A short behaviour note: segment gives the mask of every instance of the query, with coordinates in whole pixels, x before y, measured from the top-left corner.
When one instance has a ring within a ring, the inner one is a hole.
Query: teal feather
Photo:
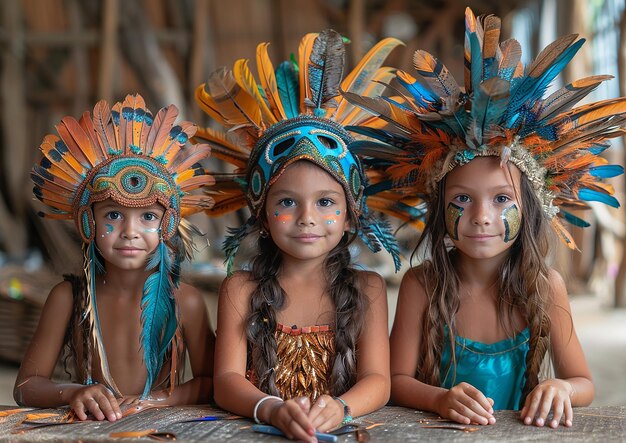
[[[285,61],[280,64],[275,73],[278,92],[280,99],[288,119],[294,118],[299,115],[299,97],[298,76],[293,63],[288,61]]]
[[[393,259],[396,273],[400,270],[401,266],[400,251],[397,241],[387,220],[380,218],[376,219],[371,215],[367,213],[367,209],[364,204],[363,214],[360,218],[362,228],[359,232],[359,237],[372,252],[378,252],[383,248],[390,253]]]
[[[481,43],[476,33],[475,32],[470,34],[469,38],[471,51],[471,91],[472,91],[476,91],[482,81],[483,75],[483,68],[482,52]],[[466,91],[469,93],[470,91]]]
[[[225,261],[227,273],[230,277],[232,273],[232,268],[236,254],[244,238],[252,232],[255,221],[254,217],[250,217],[240,228],[234,228],[228,227],[226,231],[230,234],[225,239],[222,245],[222,249],[225,255]]]
[[[568,212],[561,209],[559,213],[559,215],[563,217],[566,221],[575,226],[584,228],[590,226],[590,223],[589,223],[582,219]]]
[[[308,79],[310,91],[310,99],[307,97],[304,102],[306,106],[313,108],[316,115],[325,115],[323,109],[334,107],[338,105],[335,99],[339,94],[339,88],[343,75],[344,60],[345,48],[343,40],[340,34],[333,30],[325,30],[317,36],[314,42],[309,59],[308,70]]]
[[[148,398],[152,385],[156,380],[161,368],[165,354],[175,334],[177,326],[175,302],[173,293],[174,287],[171,277],[172,267],[172,261],[169,250],[162,240],[148,262],[147,270],[157,270],[145,281],[141,303],[141,321],[142,325],[141,342],[144,354],[144,362],[147,372],[147,378],[141,398]]]
[[[480,147],[483,143],[483,136],[492,126],[496,124],[508,105],[509,100],[509,82],[498,77],[493,77],[480,84],[478,88],[474,92],[475,96],[472,102],[471,116],[470,135],[476,143],[476,147]]]
[[[585,188],[581,188],[578,192],[578,196],[581,200],[588,201],[597,201],[608,205],[615,208],[619,208],[620,205],[617,199],[605,193]]]

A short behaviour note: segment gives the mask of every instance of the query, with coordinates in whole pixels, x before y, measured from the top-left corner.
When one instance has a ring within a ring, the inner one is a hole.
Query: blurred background
[[[13,404],[11,391],[20,360],[33,332],[48,291],[66,272],[81,272],[82,252],[72,223],[50,222],[35,215],[42,208],[33,197],[29,171],[38,157],[38,144],[66,114],[77,118],[101,99],[122,100],[127,93],[141,93],[152,111],[174,102],[180,109],[182,118],[204,125],[210,124],[193,100],[194,91],[216,67],[231,66],[237,58],[248,58],[255,73],[255,53],[258,42],[270,41],[270,54],[275,63],[296,52],[301,36],[331,27],[351,40],[347,53],[349,70],[380,38],[391,36],[405,41],[406,47],[393,51],[386,64],[411,72],[412,53],[422,48],[436,55],[462,83],[464,19],[465,6],[471,7],[476,15],[491,13],[502,17],[503,39],[513,37],[522,43],[524,64],[529,63],[545,46],[561,35],[575,33],[588,40],[563,75],[555,81],[554,88],[593,74],[612,74],[615,79],[602,85],[589,100],[626,95],[626,0],[210,0],[1,0],[0,5],[0,287],[0,406]],[[570,251],[558,245],[551,260],[567,281],[573,308],[573,318],[598,387],[594,405],[626,405],[626,261],[624,257],[625,211],[593,206],[583,218],[595,220],[590,228],[572,229],[581,251]],[[215,324],[216,290],[224,276],[220,246],[228,226],[236,226],[248,216],[242,213],[212,221],[200,215],[192,220],[207,234],[199,243],[195,260],[185,268],[185,278],[205,291],[209,314]],[[384,275],[388,279],[391,323],[400,275],[394,274],[391,260],[354,248],[356,260]],[[415,243],[415,232],[402,228],[397,233],[408,258]],[[615,139],[608,160],[623,165],[625,156],[622,139]],[[613,180],[618,199],[624,203],[625,176]]]

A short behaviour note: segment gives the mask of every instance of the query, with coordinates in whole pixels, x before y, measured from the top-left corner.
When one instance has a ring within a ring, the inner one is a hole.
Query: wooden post
[[[355,66],[364,54],[364,46],[365,10],[365,5],[363,0],[351,0],[348,16],[348,25],[349,35],[353,43],[349,47],[351,61],[348,62],[348,66]]]
[[[98,76],[98,99],[103,99],[111,102],[113,98],[113,83],[116,54],[119,16],[119,0],[105,0],[103,4],[102,23],[102,39],[100,59],[100,68]]]
[[[208,32],[210,20],[209,7],[209,0],[195,0],[194,13],[190,59],[189,87],[191,92],[190,102],[192,103],[191,110],[191,117],[193,121],[200,122],[202,112],[199,106],[195,105],[193,97],[195,89],[206,80],[208,73],[213,68],[208,61],[214,61],[214,56],[213,45],[209,38],[209,32]]]
[[[5,206],[4,199],[0,199],[0,237],[9,256],[14,258],[23,259],[27,249],[27,236],[25,222],[25,189],[30,190],[26,183],[28,176],[27,172],[30,166],[32,149],[27,146],[27,120],[24,59],[25,49],[22,9],[20,0],[8,0],[0,2],[1,24],[8,37],[7,47],[2,51],[2,72],[0,82],[2,93],[2,112],[3,140],[1,169],[7,186],[2,191],[12,208],[12,212]]]
[[[626,96],[626,10],[624,8],[620,22],[619,44],[618,55],[618,70],[619,80],[620,96]],[[626,247],[622,243],[622,255],[615,283],[614,306],[620,308],[626,308]],[[621,176],[623,189],[626,189],[626,175]],[[623,155],[621,164],[626,164],[626,154]]]

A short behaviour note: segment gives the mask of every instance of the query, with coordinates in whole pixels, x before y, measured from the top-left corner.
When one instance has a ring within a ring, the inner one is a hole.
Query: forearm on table
[[[370,413],[382,407],[388,402],[390,394],[390,384],[389,379],[381,374],[371,374],[363,377],[350,389],[344,394],[340,396],[349,406],[353,417],[357,417],[366,414]]]
[[[589,379],[585,377],[571,377],[573,378],[563,379],[568,382],[572,387],[573,391],[570,397],[572,406],[589,406],[593,400],[595,393],[594,383]]]
[[[236,372],[231,372],[215,377],[215,401],[221,408],[236,414],[248,417],[252,417],[254,406],[259,400],[267,395],[261,391],[242,375]]]
[[[407,407],[420,410],[437,412],[439,399],[444,395],[447,390],[443,388],[426,384],[421,382],[414,378],[407,375],[399,374],[392,376],[391,381],[392,388],[391,393],[391,399],[394,405]]]
[[[164,398],[162,405],[167,406],[188,405],[209,403],[213,394],[213,378],[210,376],[197,376],[180,385],[174,387],[171,394]]]
[[[56,383],[46,377],[36,376],[26,377],[17,383],[14,389],[14,398],[17,404],[21,406],[42,407],[55,407],[67,405],[75,392],[85,387],[84,385],[72,383]]]

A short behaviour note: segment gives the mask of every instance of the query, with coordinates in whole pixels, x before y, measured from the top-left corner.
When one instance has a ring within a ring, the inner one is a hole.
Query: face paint
[[[458,225],[460,217],[463,215],[464,208],[458,206],[451,202],[447,206],[445,218],[446,228],[448,233],[453,240],[458,240]]]
[[[160,228],[149,228],[144,230],[145,233],[155,233],[160,231]]]
[[[340,209],[335,212],[335,215],[330,215],[324,216],[324,220],[326,221],[326,224],[332,224],[337,222],[338,217],[341,213]]]
[[[519,232],[521,225],[521,221],[520,214],[519,210],[515,204],[514,204],[509,207],[504,209],[501,214],[501,217],[504,223],[505,229],[504,242],[508,242],[515,239]]]
[[[279,211],[275,211],[274,215],[277,222],[286,223],[291,221],[293,217],[292,216],[291,214],[280,214]]]
[[[101,237],[104,237],[105,235],[105,234],[109,234],[113,232],[114,229],[112,225],[110,224],[105,224],[106,229],[106,233],[104,234],[101,234]]]

